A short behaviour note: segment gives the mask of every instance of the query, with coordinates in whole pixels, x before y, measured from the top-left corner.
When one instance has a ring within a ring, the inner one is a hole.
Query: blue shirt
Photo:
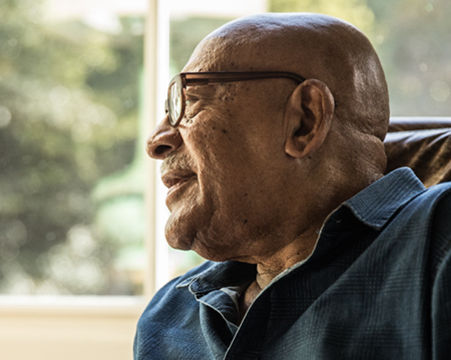
[[[246,287],[255,277],[255,266],[237,262],[207,262],[169,283],[157,293],[139,320],[133,352],[136,360],[153,359],[373,359],[451,359],[451,183],[445,183],[426,189],[409,168],[400,168],[380,179],[344,203],[330,215],[322,228],[316,248],[307,260],[288,269],[274,279],[257,297],[239,325],[237,299]]]

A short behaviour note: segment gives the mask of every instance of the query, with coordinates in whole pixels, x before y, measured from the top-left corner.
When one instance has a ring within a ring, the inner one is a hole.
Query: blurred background
[[[148,258],[144,244],[147,228],[144,202],[146,157],[144,150],[146,117],[143,110],[146,101],[143,54],[147,7],[146,0],[111,1],[27,0],[0,0],[0,294],[142,295],[144,270]],[[318,12],[340,17],[356,25],[368,35],[380,56],[387,75],[393,116],[451,116],[451,26],[448,20],[451,16],[451,2],[447,0],[299,0],[229,1],[225,4],[211,1],[167,1],[170,12],[169,40],[170,66],[167,78],[180,71],[198,41],[215,28],[240,15],[265,11],[283,12],[296,11]],[[168,260],[158,271],[170,278],[203,261],[192,252],[182,252],[166,249]],[[160,201],[156,204],[161,220],[166,216],[165,205]]]

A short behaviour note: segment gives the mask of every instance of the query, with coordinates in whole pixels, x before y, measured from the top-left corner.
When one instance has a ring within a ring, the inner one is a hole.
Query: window
[[[2,169],[0,180],[2,190],[0,202],[0,292],[10,294],[134,295],[142,293],[144,258],[143,244],[144,232],[144,207],[143,136],[139,136],[139,121],[145,122],[142,110],[143,42],[146,3],[142,1],[139,13],[133,8],[102,5],[99,1],[88,4],[82,2],[40,1],[19,0],[7,2],[2,9],[6,15],[0,29],[3,47],[1,54],[0,146]]]
[[[145,303],[142,295],[150,293],[149,274],[145,274],[147,255],[144,248],[146,171],[143,152],[145,113],[143,50],[147,1],[93,1],[15,0],[2,3],[2,21],[0,28],[0,291],[0,358],[10,359],[43,358],[123,359],[130,355],[136,321]]]

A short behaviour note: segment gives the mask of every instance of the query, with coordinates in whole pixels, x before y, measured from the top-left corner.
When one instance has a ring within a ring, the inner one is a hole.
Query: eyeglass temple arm
[[[231,82],[238,81],[255,80],[269,78],[286,78],[291,79],[299,83],[303,82],[306,79],[301,76],[294,73],[286,72],[226,72],[228,73],[220,72],[211,72],[207,73],[183,73],[184,77],[186,83],[191,83],[204,84],[220,82]]]

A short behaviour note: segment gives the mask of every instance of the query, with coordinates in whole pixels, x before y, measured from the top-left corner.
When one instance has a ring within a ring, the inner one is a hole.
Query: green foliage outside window
[[[137,127],[139,92],[139,77],[142,70],[142,31],[136,32],[137,27],[143,28],[143,18],[121,18],[122,31],[118,34],[109,34],[94,29],[79,21],[49,24],[43,21],[42,2],[34,0],[2,1],[2,19],[0,26],[0,291],[24,292],[103,293],[128,293],[136,291],[118,277],[111,265],[119,249],[95,222],[99,204],[94,201],[92,192],[102,178],[125,169],[133,158]]]

